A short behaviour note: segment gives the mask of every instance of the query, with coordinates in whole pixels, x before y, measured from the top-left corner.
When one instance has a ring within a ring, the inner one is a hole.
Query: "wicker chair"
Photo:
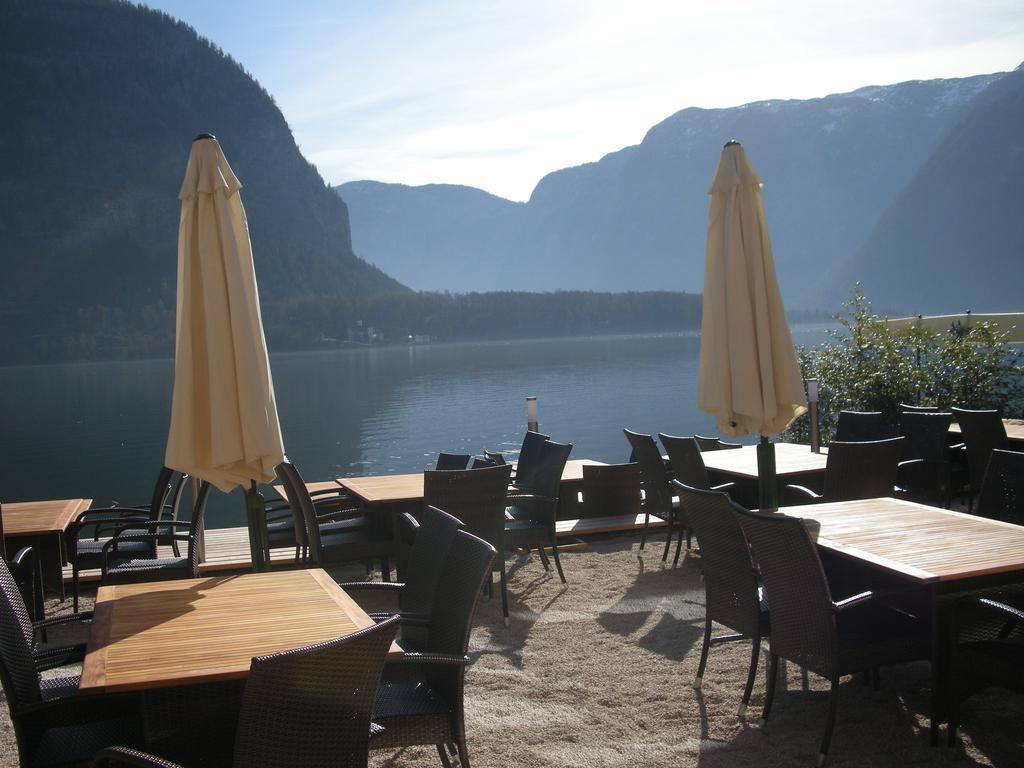
[[[1019,693],[1024,692],[1024,612],[1018,595],[1014,605],[995,599],[972,596],[963,598],[954,605],[949,656],[950,661],[947,682],[948,706],[948,745],[955,746],[959,724],[961,703],[972,695],[990,687],[1005,688]]]
[[[503,614],[507,623],[509,616],[504,552],[505,540],[505,512],[511,468],[508,464],[493,467],[472,470],[432,471],[424,472],[424,503],[446,512],[461,521],[466,530],[490,543],[502,555],[495,559],[493,566],[500,574],[500,584]]]
[[[82,512],[69,524],[66,535],[68,561],[72,564],[72,580],[73,610],[78,612],[80,571],[88,569],[100,569],[102,561],[105,537],[128,522],[133,521],[150,522],[160,520],[168,523],[159,530],[162,535],[157,539],[124,542],[117,552],[117,556],[125,558],[155,558],[157,554],[156,544],[170,544],[176,548],[177,542],[168,538],[174,529],[187,475],[163,466],[159,472],[149,507],[116,505],[111,507],[89,509]],[[175,548],[175,556],[181,553]]]
[[[678,504],[674,502],[670,481],[670,475],[652,436],[623,429],[624,433],[639,464],[640,468],[643,497],[642,509],[645,515],[645,525],[641,536],[640,549],[644,548],[651,515],[666,521],[668,530],[662,560],[666,561],[671,543],[674,527],[678,528],[680,537],[683,536],[684,525]],[[679,551],[677,546],[677,561]]]
[[[524,436],[514,471],[512,482],[518,488],[530,487],[533,482],[532,474],[536,471],[541,454],[542,447],[551,437],[540,433],[528,431]]]
[[[760,652],[761,639],[769,636],[770,628],[768,607],[762,596],[758,575],[751,561],[750,552],[734,511],[737,507],[724,492],[693,488],[675,480],[673,486],[680,498],[680,503],[687,511],[687,518],[697,538],[705,590],[706,619],[701,656],[694,685],[697,690],[701,687],[710,645],[744,638],[752,640],[751,658],[746,684],[738,713],[740,717],[744,715],[753,689]],[[735,633],[712,638],[712,622],[724,625]]]
[[[634,518],[640,513],[641,505],[639,466],[635,463],[625,464],[593,465],[583,465],[582,517],[593,518],[630,515]]]
[[[33,547],[22,547],[9,558],[2,557],[6,560],[24,601],[32,621],[37,622],[45,619],[45,606],[41,568],[38,556]],[[2,521],[0,521],[0,538],[2,538]]]
[[[937,406],[911,405],[913,404],[899,403],[899,410],[901,414],[908,413],[938,413],[941,409]]]
[[[5,561],[0,558],[0,675],[17,744],[20,765],[25,767],[72,763],[86,760],[99,749],[115,743],[142,744],[142,726],[138,714],[139,703],[136,695],[83,695],[78,692],[78,675],[41,678],[39,672],[83,660],[84,646],[36,650],[35,635],[41,628],[91,619],[92,613],[82,613],[33,624],[16,583]]]
[[[945,506],[949,506],[951,486],[951,467],[948,444],[948,433],[952,418],[952,413],[905,411],[900,416],[900,430],[904,440],[902,456],[898,466],[897,484],[913,495],[923,494],[926,501],[936,498]]]
[[[735,512],[760,572],[771,613],[770,657],[767,689],[762,718],[767,721],[773,703],[779,658],[786,659],[828,679],[831,684],[831,696],[824,734],[819,751],[818,764],[823,765],[828,750],[836,714],[840,676],[872,670],[876,667],[930,658],[929,622],[920,620],[904,611],[890,609],[881,596],[866,591],[840,601],[833,600],[817,549],[801,519],[784,515],[759,513],[736,508]]]
[[[717,437],[707,437],[695,434],[693,438],[697,443],[700,451],[710,451],[730,449],[741,449],[743,444],[723,441]]]
[[[204,481],[200,485],[190,522],[177,520],[172,523],[160,521],[143,522],[139,521],[130,523],[127,528],[118,530],[103,546],[101,562],[103,584],[133,583],[179,579],[199,578],[199,538],[202,534],[205,510],[212,485]],[[168,538],[160,529],[169,525],[176,530],[188,526],[188,534],[175,533],[169,537],[176,542],[187,541],[187,555],[183,557],[159,558],[136,558],[125,560],[115,554],[124,550],[125,543],[138,541],[151,542]]]
[[[398,627],[399,617],[394,617],[343,638],[307,647],[253,658],[244,691],[237,725],[232,765],[241,768],[366,768],[371,733],[381,730],[370,722],[374,699],[384,662]],[[123,747],[112,747],[99,752],[93,764],[97,768],[144,766],[154,768],[178,768],[175,763]]]
[[[494,465],[502,465],[507,463],[507,461],[504,454],[499,451],[495,451],[485,450],[484,453],[485,457],[494,463]]]
[[[436,463],[435,470],[462,470],[467,469],[471,458],[470,454],[456,454],[443,452],[439,452]]]
[[[882,430],[882,422],[883,414],[879,411],[863,412],[843,410],[839,412],[837,426],[834,440],[842,442],[855,442],[876,441],[883,437]]]
[[[504,462],[500,463],[487,457],[474,456],[469,465],[469,469],[478,469],[498,466]]]
[[[1024,452],[994,449],[991,453],[978,498],[975,513],[980,516],[1024,526]]]
[[[424,509],[419,522],[407,512],[401,515],[401,522],[411,534],[412,542],[405,568],[406,580],[402,582],[354,582],[340,584],[348,592],[388,592],[396,595],[398,612],[402,619],[402,643],[406,650],[414,650],[422,645],[422,628],[429,620],[445,558],[458,530],[463,526],[462,521],[428,504]],[[370,613],[375,622],[390,618],[393,612]]]
[[[489,543],[465,531],[459,531],[445,561],[427,632],[427,642],[422,652],[406,653],[402,658],[386,663],[372,718],[383,730],[372,734],[370,745],[371,749],[396,748],[417,745],[436,745],[442,764],[449,764],[445,748],[451,744],[456,744],[461,768],[470,767],[464,720],[464,680],[469,658],[466,654],[479,594],[491,570],[496,551]]]
[[[968,511],[973,509],[974,497],[980,490],[991,452],[995,449],[1008,449],[1008,444],[1005,427],[997,410],[970,410],[953,407],[952,411],[960,427],[966,449],[968,470]]]
[[[787,502],[792,504],[841,501],[892,496],[895,488],[899,461],[903,448],[904,437],[861,442],[843,442],[835,441],[830,444],[826,464],[823,493],[818,494],[800,485],[786,485]]]
[[[551,548],[558,575],[562,583],[566,582],[559,555],[555,526],[556,522],[561,477],[573,445],[545,440],[540,448],[540,454],[528,483],[520,479],[514,492],[508,495],[508,506],[505,512],[505,541],[508,546],[529,548],[536,547],[546,571],[550,569],[545,547]]]

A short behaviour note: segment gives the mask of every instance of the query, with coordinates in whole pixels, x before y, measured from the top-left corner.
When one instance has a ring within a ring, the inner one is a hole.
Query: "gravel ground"
[[[471,644],[473,663],[467,675],[467,725],[470,756],[475,766],[564,766],[580,768],[642,766],[702,767],[813,766],[826,713],[827,683],[790,665],[780,683],[770,726],[759,725],[765,678],[760,675],[746,718],[736,717],[749,656],[748,643],[728,643],[712,648],[702,691],[693,690],[703,625],[703,591],[699,576],[699,555],[692,554],[676,569],[662,565],[658,546],[639,552],[637,537],[617,537],[592,543],[588,551],[562,555],[569,586],[545,572],[537,559],[509,556],[511,627],[504,627],[499,598],[482,600]],[[857,680],[844,680],[829,760],[829,766],[1024,766],[1024,700],[996,690],[972,699],[964,708],[963,744],[955,750],[928,747],[929,666],[922,663],[882,671],[881,691],[872,693]],[[432,747],[371,754],[370,766],[393,768],[440,764]],[[17,765],[16,750],[8,718],[0,719],[0,765]],[[350,571],[335,574],[341,580],[359,576]]]

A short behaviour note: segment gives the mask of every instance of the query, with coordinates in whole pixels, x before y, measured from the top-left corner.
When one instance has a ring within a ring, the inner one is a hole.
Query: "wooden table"
[[[807,445],[780,442],[775,444],[776,468],[778,477],[789,479],[795,477],[824,473],[827,459],[827,451],[814,454]],[[739,478],[756,480],[758,476],[756,445],[746,445],[741,448],[725,450],[702,452],[701,455],[707,470]]]
[[[91,505],[93,499],[65,499],[59,500],[6,503],[0,504],[0,514],[3,523],[2,530],[5,541],[9,538],[16,539],[9,543],[11,550],[24,545],[36,546],[45,583],[57,591],[64,600],[63,565],[67,561],[65,535],[66,529],[79,513]]]
[[[1020,419],[1003,419],[1004,427],[1006,431],[1008,440],[1012,443],[1017,444],[1015,447],[1019,447],[1020,444],[1024,444],[1024,420]],[[954,420],[949,429],[950,434],[961,435],[960,425]]]
[[[344,636],[372,625],[373,621],[321,568],[200,579],[104,586],[99,589],[79,689],[85,693],[143,690],[244,679],[248,674],[252,657],[310,645]],[[401,649],[394,644],[388,656],[401,655]]]
[[[883,498],[780,508],[780,512],[816,521],[821,525],[817,543],[822,549],[850,562],[862,564],[890,581],[920,588],[932,622],[933,713],[939,712],[944,680],[949,608],[955,596],[968,592],[1024,581],[1024,527],[892,498]],[[932,743],[937,740],[937,718],[932,717]]]

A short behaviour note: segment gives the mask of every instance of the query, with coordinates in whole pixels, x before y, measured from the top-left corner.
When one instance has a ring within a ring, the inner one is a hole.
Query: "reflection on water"
[[[432,467],[438,450],[479,454],[485,449],[517,449],[525,429],[525,396],[538,396],[540,429],[554,439],[574,443],[573,457],[619,462],[629,455],[622,427],[644,432],[716,434],[712,420],[695,409],[699,336],[686,334],[475,343],[277,354],[271,360],[286,451],[308,480],[354,475],[410,472]],[[164,453],[174,366],[172,360],[0,368],[0,501],[92,496],[97,504],[147,502]],[[239,493],[227,497],[214,493],[209,509],[209,527],[244,525],[244,511]],[[794,330],[798,344],[818,343],[825,335],[821,326]]]

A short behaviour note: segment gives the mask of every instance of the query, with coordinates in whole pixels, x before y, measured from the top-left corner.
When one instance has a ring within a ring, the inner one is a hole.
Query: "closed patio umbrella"
[[[239,195],[240,185],[215,138],[205,133],[193,142],[180,195],[181,203],[178,254],[175,378],[165,464],[228,492],[239,486],[272,481],[284,452],[262,323],[246,215]]]
[[[698,386],[698,408],[715,417],[719,432],[732,438],[759,433],[762,439],[758,451],[761,507],[777,507],[773,448],[767,436],[780,432],[807,409],[804,388],[776,277],[761,193],[761,183],[739,142],[730,141],[723,149],[711,186],[702,317],[700,366]]]

